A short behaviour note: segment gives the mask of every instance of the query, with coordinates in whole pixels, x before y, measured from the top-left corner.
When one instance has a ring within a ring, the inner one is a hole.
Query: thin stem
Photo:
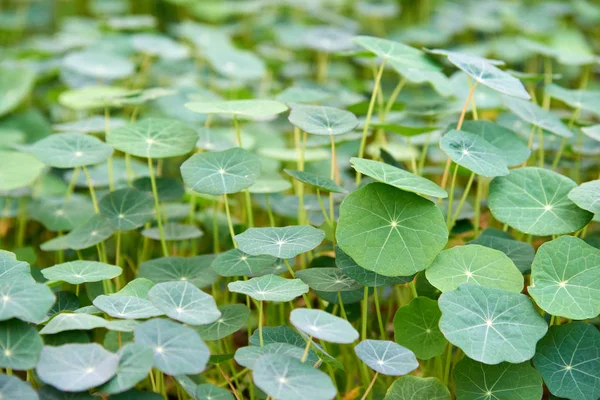
[[[309,336],[309,340],[307,342],[302,356],[301,361],[303,364],[306,360],[309,352],[310,346],[312,342],[313,337],[311,336]]]
[[[234,247],[237,248],[237,244],[235,240],[234,241],[235,233],[231,216],[230,211],[230,210],[227,193],[223,195],[225,206],[225,208],[228,225],[230,234]]]
[[[258,301],[258,305],[259,319],[258,323],[259,327],[259,337],[260,347],[264,347],[263,332],[263,301]]]
[[[386,332],[383,321],[379,302],[379,291],[377,287],[375,287],[374,290],[374,297],[376,313],[381,336],[382,340],[386,340]]]
[[[475,237],[477,237],[479,233],[480,225],[481,207],[482,187],[482,179],[478,177],[476,192],[475,204],[474,221],[474,233]]]
[[[331,144],[331,162],[330,179],[335,182],[335,169],[337,162],[334,136],[330,134]],[[330,216],[329,218],[330,224],[333,228],[335,221],[335,212],[334,203],[333,192],[329,192],[329,197]],[[335,238],[334,243],[335,245]]]
[[[361,400],[365,400],[370,392],[375,383],[377,378],[379,374],[380,373],[376,372],[371,381],[365,392],[361,398]]]
[[[80,168],[76,167],[73,171],[65,196],[65,201],[68,203],[74,191],[78,177],[80,172]]]
[[[275,225],[274,217],[273,215],[272,208],[271,208],[269,195],[267,192],[265,195],[265,202],[268,216],[271,227],[274,227]]]
[[[88,187],[92,201],[95,213],[98,214],[100,213],[96,196],[95,192],[89,172],[86,166],[83,166],[82,168],[84,172],[86,179]]]
[[[233,121],[235,129],[236,135],[237,143],[239,147],[243,147],[242,142],[241,129],[240,129],[238,120],[236,114],[233,114]]]
[[[316,189],[317,198],[323,215],[326,223],[331,226],[332,226],[332,222],[329,219],[329,217],[325,208],[324,205],[319,189]]]
[[[384,121],[387,120],[387,117],[393,106],[397,98],[405,85],[407,81],[407,77],[402,77],[402,78],[398,83],[391,94],[389,98],[383,113],[384,119]]]
[[[163,255],[166,257],[169,255],[168,250],[167,244],[165,239],[163,227],[162,223],[162,219],[159,200],[158,193],[152,160],[151,158],[147,158],[147,160],[152,190],[154,199],[156,216],[159,233]]]
[[[446,358],[444,370],[443,382],[447,387],[449,380],[450,374],[450,370],[452,358],[452,347],[453,347],[451,343],[448,343],[446,354]]]
[[[367,338],[367,328],[368,306],[368,289],[369,289],[366,285],[363,290],[364,294],[363,293],[362,312],[361,324],[362,324],[361,330],[361,334],[362,340],[366,340]]]
[[[470,191],[475,175],[473,171],[470,176],[466,186],[464,190],[458,205],[450,222],[450,225],[454,225],[459,215],[460,211],[461,211]]]
[[[345,319],[348,320],[347,314],[346,313],[345,308],[340,290],[337,293],[338,302],[340,307],[341,312],[341,316]]]
[[[375,78],[374,86],[369,104],[364,126],[362,134],[358,157],[361,158],[365,155],[364,154],[367,138],[372,115],[377,93],[385,66],[386,60],[384,59],[381,64],[377,74]],[[361,173],[357,171],[356,180],[356,186],[359,186],[361,181]]]
[[[119,266],[120,262],[120,257],[121,237],[121,231],[119,230],[118,229],[116,238],[115,259],[115,265],[118,266]]]
[[[451,184],[449,191],[448,203],[447,210],[447,225],[449,229],[450,227],[450,223],[452,218],[452,214],[454,198],[454,194],[457,176],[458,168],[458,164],[456,164],[454,170],[452,177]]]

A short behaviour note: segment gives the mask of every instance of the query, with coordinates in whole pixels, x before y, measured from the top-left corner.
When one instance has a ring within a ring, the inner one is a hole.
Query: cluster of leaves
[[[53,36],[23,35],[24,22],[42,23],[46,5],[23,3],[18,26],[7,22],[12,45],[3,48],[0,75],[0,399],[48,400],[77,399],[272,399],[499,400],[557,398],[593,400],[600,398],[600,179],[600,93],[593,71],[599,60],[583,34],[597,32],[600,8],[581,0],[571,3],[464,2],[400,9],[395,2],[338,1],[292,2],[245,1],[157,2],[178,15],[177,21],[131,12],[127,1],[95,1],[87,5],[94,18],[63,18]]]

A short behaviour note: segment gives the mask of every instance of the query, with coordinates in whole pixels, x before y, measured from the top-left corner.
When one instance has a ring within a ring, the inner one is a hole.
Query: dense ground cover
[[[600,90],[597,78],[600,7],[586,2],[443,1],[397,2],[343,1],[176,1],[136,2],[98,0],[85,2],[8,2],[0,12],[0,249],[0,399],[36,400],[89,399],[241,399],[532,400],[546,398],[593,400],[600,398],[600,179]]]

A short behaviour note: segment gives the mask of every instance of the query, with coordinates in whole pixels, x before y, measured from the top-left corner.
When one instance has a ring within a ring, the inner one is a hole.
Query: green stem
[[[361,400],[365,400],[370,392],[371,392],[371,390],[374,385],[379,374],[380,373],[376,372],[371,381],[365,392],[361,398]]]
[[[366,340],[367,338],[367,328],[368,306],[368,289],[369,289],[366,285],[363,290],[364,294],[363,293],[362,312],[361,324],[362,324],[361,330],[361,334],[362,340]]]
[[[227,193],[223,195],[225,206],[226,215],[231,239],[235,248],[237,248],[237,244],[235,240],[234,241],[235,233],[231,216]]]
[[[475,175],[473,171],[470,176],[466,186],[464,190],[458,205],[450,222],[450,225],[454,225],[461,211],[470,191]]]
[[[275,226],[275,222],[272,210],[270,203],[269,195],[267,192],[265,195],[265,202],[268,216],[271,227],[273,227]]]
[[[450,370],[452,359],[452,344],[448,343],[446,354],[446,358],[444,370],[444,374],[443,381],[444,385],[448,386],[450,375]]]
[[[381,64],[377,74],[375,78],[374,86],[368,108],[364,126],[362,134],[358,156],[359,158],[363,158],[366,145],[367,137],[377,93],[385,66],[386,60],[384,59]],[[357,171],[356,180],[356,186],[359,186],[361,181],[361,173]]]
[[[476,192],[475,204],[474,217],[474,234],[476,238],[479,234],[480,224],[481,209],[482,185],[482,179],[478,177]]]
[[[147,158],[147,160],[152,189],[154,200],[156,217],[159,233],[163,255],[166,257],[169,255],[163,229],[161,212],[156,182],[152,160],[151,158]]]
[[[65,196],[65,202],[69,202],[72,195],[74,191],[77,180],[78,177],[80,172],[80,168],[76,167],[73,171]]]
[[[88,186],[88,187],[92,201],[95,213],[98,214],[100,213],[98,203],[96,197],[95,191],[90,177],[89,172],[86,166],[83,166],[82,168],[84,172]]]
[[[377,287],[375,287],[374,290],[374,297],[376,313],[381,336],[382,340],[385,340],[387,336],[383,321],[383,320],[380,308],[379,299],[379,291]]]
[[[384,121],[387,121],[387,117],[400,93],[407,82],[407,78],[406,77],[402,77],[402,78],[398,83],[391,94],[385,107],[383,117],[384,115]]]
[[[449,193],[447,211],[447,225],[449,229],[450,227],[450,222],[451,224],[453,206],[454,196],[455,187],[456,183],[458,168],[458,164],[456,164],[453,172],[450,189],[449,188]]]
[[[339,292],[338,290],[337,295],[338,301],[340,306],[341,314],[341,315],[344,319],[348,320],[343,301],[340,290]]]
[[[258,301],[258,305],[259,319],[258,323],[259,327],[259,338],[260,346],[262,347],[264,346],[263,333],[263,301]]]
[[[302,356],[301,361],[303,364],[306,360],[309,352],[310,346],[312,342],[313,337],[311,336],[309,336],[309,340],[307,342]]]

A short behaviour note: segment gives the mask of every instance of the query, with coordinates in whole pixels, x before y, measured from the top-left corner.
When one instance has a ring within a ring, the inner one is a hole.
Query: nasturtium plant
[[[382,399],[387,400],[551,399],[596,400],[600,397],[600,191],[598,163],[600,140],[599,7],[594,1],[508,1],[466,2],[373,0],[249,1],[163,1],[152,7],[124,0],[78,2],[34,2],[2,1],[0,64],[0,399],[53,400],[265,399],[280,400]]]
[[[340,216],[336,234],[339,247],[363,268],[387,276],[408,276],[426,268],[433,260],[435,256],[447,244],[448,232],[441,213],[434,203],[415,194],[380,183],[372,183],[348,195],[340,207]]]

